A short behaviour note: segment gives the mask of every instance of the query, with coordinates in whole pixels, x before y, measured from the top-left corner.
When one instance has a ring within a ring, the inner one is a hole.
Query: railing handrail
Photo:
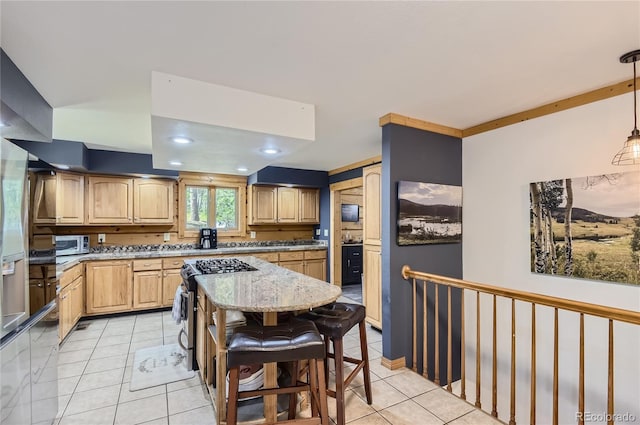
[[[633,324],[640,325],[640,312],[612,307],[605,306],[534,293],[484,284],[422,272],[412,270],[407,264],[402,267],[402,275],[404,279],[413,278],[448,285],[455,287],[506,297],[518,300],[576,312]]]

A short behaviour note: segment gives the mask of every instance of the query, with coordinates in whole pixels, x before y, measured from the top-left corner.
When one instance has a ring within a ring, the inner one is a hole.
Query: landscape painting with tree
[[[531,272],[622,283],[640,284],[640,171],[575,178],[568,178],[534,183],[530,183],[530,200]]]
[[[400,181],[398,185],[399,212],[398,219],[398,245],[438,244],[443,243],[459,243],[462,239],[462,187],[449,185],[416,182]]]

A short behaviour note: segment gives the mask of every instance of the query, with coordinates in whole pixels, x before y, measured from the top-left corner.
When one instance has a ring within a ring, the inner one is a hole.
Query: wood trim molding
[[[362,177],[358,177],[356,178],[355,178],[334,183],[329,186],[331,191],[338,191],[355,187],[361,186],[363,185],[363,181]]]
[[[617,96],[628,93],[633,91],[633,78],[625,81],[604,87],[554,102],[483,123],[461,130],[393,113],[388,113],[379,119],[379,125],[382,126],[391,123],[447,135],[464,138],[490,131],[507,126],[569,109]],[[640,76],[636,80],[636,85],[640,85]]]
[[[370,158],[354,163],[329,171],[328,174],[329,176],[341,173],[347,171],[366,166],[382,162],[382,157],[383,156],[380,155]]]
[[[401,125],[418,129],[451,136],[455,137],[462,138],[463,131],[459,129],[454,128],[414,118],[409,117],[394,113],[388,113],[379,119],[379,125],[383,126],[391,123]]]
[[[404,356],[391,360],[390,360],[385,357],[381,357],[381,365],[391,370],[394,370],[402,368],[406,366],[406,362]]]
[[[462,137],[467,137],[521,122],[591,103],[631,92],[633,91],[633,78],[625,81],[598,89],[578,95],[544,105],[521,112],[490,121],[462,130]],[[636,84],[640,86],[640,76],[636,80]]]

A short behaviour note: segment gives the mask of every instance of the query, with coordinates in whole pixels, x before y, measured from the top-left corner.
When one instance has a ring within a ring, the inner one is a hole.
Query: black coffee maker
[[[199,236],[199,244],[198,248],[203,249],[217,249],[217,229],[213,228],[201,228]]]

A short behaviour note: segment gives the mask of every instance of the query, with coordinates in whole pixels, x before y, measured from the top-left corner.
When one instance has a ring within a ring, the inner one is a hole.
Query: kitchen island
[[[196,275],[199,290],[206,299],[206,328],[208,329],[210,354],[204,356],[207,362],[215,358],[215,378],[211,372],[212,365],[203,365],[207,371],[206,379],[216,413],[217,424],[221,424],[226,421],[226,310],[263,313],[263,324],[267,326],[277,324],[277,313],[303,311],[335,301],[341,294],[341,289],[337,286],[278,266],[254,257],[235,257],[258,270],[252,271],[220,274]],[[264,397],[264,416],[266,422],[271,423],[276,421],[277,416],[276,395]],[[276,364],[265,364],[265,387],[275,387],[277,379]],[[212,315],[216,311],[216,325],[213,324]]]

